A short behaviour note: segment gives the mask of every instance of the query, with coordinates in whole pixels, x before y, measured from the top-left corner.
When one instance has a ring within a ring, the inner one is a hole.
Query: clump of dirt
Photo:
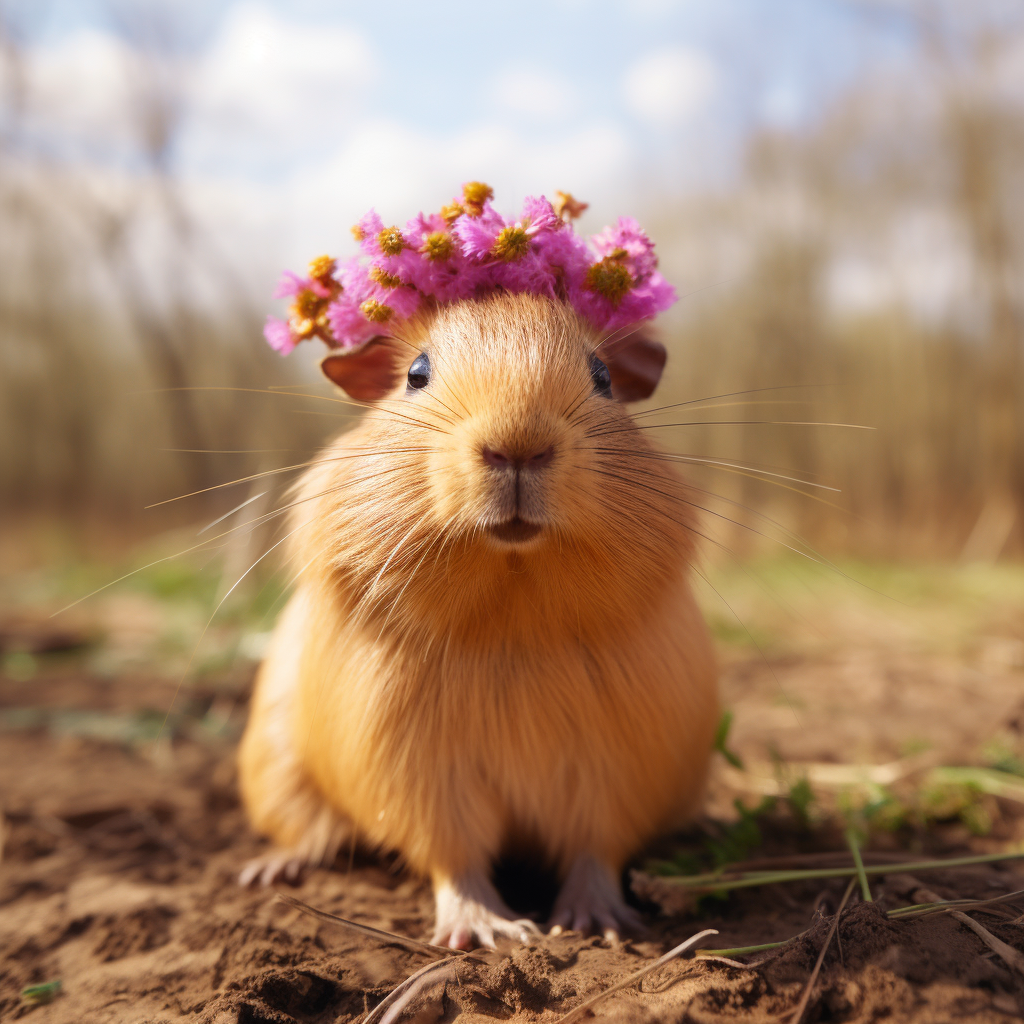
[[[214,734],[183,724],[172,741],[142,742],[129,730],[119,738],[99,734],[93,719],[78,733],[43,717],[6,732],[0,745],[5,839],[0,898],[0,1018],[41,1024],[197,1021],[201,1024],[314,1024],[355,1021],[428,961],[423,954],[370,940],[276,902],[271,892],[240,889],[234,880],[241,865],[263,847],[247,826],[236,796],[231,729]],[[552,1020],[624,978],[697,930],[716,927],[715,947],[743,946],[804,936],[775,951],[750,956],[745,967],[705,958],[675,961],[595,1006],[596,1017],[610,1020],[759,1022],[794,1010],[827,935],[846,883],[831,881],[743,890],[724,901],[703,901],[698,915],[664,917],[648,904],[649,936],[614,947],[599,938],[564,935],[462,961],[411,1001],[405,1018],[426,1024],[457,1019]],[[875,884],[876,903],[851,903],[829,947],[803,1021],[1008,1021],[1024,1014],[1024,983],[977,936],[948,915],[902,921],[887,920],[884,909],[907,904],[914,881],[894,875]],[[385,930],[418,937],[429,936],[433,906],[428,885],[389,861],[346,850],[332,871],[313,871],[296,894],[317,908]],[[122,723],[145,709],[170,706],[174,686],[156,679],[104,678],[59,673],[0,686],[0,704],[6,707],[57,707],[102,712]],[[988,866],[928,875],[927,885],[943,896],[989,897],[1024,887],[1024,874]],[[976,916],[1005,943],[1024,950],[1024,921],[1019,910],[997,905]],[[22,988],[60,978],[63,992],[46,1006],[22,1003]],[[193,690],[187,699],[198,719],[221,695]],[[237,725],[244,713],[244,697],[233,698]]]

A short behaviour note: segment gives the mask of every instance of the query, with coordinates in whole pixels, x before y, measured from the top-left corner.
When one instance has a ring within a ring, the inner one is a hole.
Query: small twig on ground
[[[1024,899],[1024,889],[986,900],[967,899],[947,901],[937,900],[906,907],[888,910],[885,915],[891,920],[928,916],[939,913],[951,913],[961,908],[981,910],[991,905],[1010,902]],[[785,940],[757,945],[719,949],[699,949],[694,953],[697,959],[721,959],[777,949],[808,934],[806,930]],[[745,965],[750,968],[757,967],[756,963]],[[926,890],[917,889],[923,895]],[[856,883],[855,877],[851,882]]]
[[[396,945],[432,957],[433,961],[418,970],[393,990],[371,1011],[364,1017],[363,1024],[392,1024],[408,1004],[428,984],[432,984],[439,980],[436,975],[441,972],[447,973],[459,961],[471,960],[480,963],[486,962],[477,954],[467,951],[454,951],[349,920],[313,907],[293,897],[280,893],[275,893],[277,900],[315,918],[339,925],[385,944]]]
[[[1019,974],[1024,976],[1024,956],[1020,952],[1001,940],[982,925],[959,910],[950,910],[951,916],[974,931],[990,949],[994,951],[1005,963]],[[916,891],[915,896],[936,903],[942,902],[935,892],[922,888]]]
[[[776,949],[807,933],[804,931],[785,940],[749,946],[718,949],[697,949],[694,956],[699,959],[741,956]]]
[[[669,885],[687,888],[697,892],[713,892],[812,879],[837,878],[856,876],[860,873],[855,866],[851,868],[841,867],[816,869],[734,873],[724,872],[687,875],[662,876],[659,881]],[[1024,859],[1024,852],[1009,852],[948,859],[860,866],[865,875],[881,875],[939,870],[957,867]]]
[[[732,967],[750,971],[754,971],[754,965],[745,964],[739,961],[722,956],[704,954],[696,957],[701,960],[725,964]],[[697,951],[701,954],[705,951]]]
[[[453,957],[453,952],[450,948],[437,946],[394,933],[361,924],[315,908],[293,897],[280,893],[275,893],[277,900],[315,918],[337,924],[387,944],[399,945],[416,952],[431,956],[435,959]],[[467,955],[460,951],[457,956]]]
[[[429,983],[435,983],[440,979],[433,976],[442,973],[447,974],[463,956],[453,955],[442,960],[429,963],[417,971],[385,997],[364,1019],[363,1024],[391,1024],[408,1004]]]
[[[861,856],[859,844],[855,830],[851,827],[846,830],[846,839],[851,851],[857,876],[860,883],[862,896],[865,902],[873,902],[864,865]]]
[[[887,916],[891,919],[897,918],[926,916],[937,913],[948,913],[954,910],[963,909],[981,910],[994,905],[1024,900],[1024,890],[1019,890],[1007,894],[987,899],[964,899],[923,903],[901,908],[897,908],[887,911]],[[918,887],[917,892],[928,891]]]
[[[698,941],[708,935],[718,934],[716,929],[707,929],[694,935],[659,958],[626,978],[586,1000],[560,1018],[555,1024],[567,1024],[581,1017],[597,1003],[613,993],[634,984],[648,974],[663,966],[689,949]],[[368,1021],[364,1024],[372,1024]]]
[[[808,1003],[828,949],[834,935],[836,935],[842,913],[854,889],[857,879],[853,878],[849,883],[834,918],[830,929],[820,951],[800,1000],[790,1019],[790,1024],[800,1024],[807,1007]]]

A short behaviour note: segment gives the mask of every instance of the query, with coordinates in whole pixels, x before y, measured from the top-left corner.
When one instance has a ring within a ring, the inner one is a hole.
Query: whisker
[[[283,507],[264,514],[253,520],[247,521],[174,553],[154,560],[136,568],[108,582],[64,606],[51,614],[51,618],[58,616],[111,587],[141,572],[160,564],[212,546],[218,541],[247,526],[259,525],[304,502],[344,488],[348,483],[344,483],[334,488],[329,488],[318,494],[300,499]],[[386,473],[401,471],[411,467],[415,463],[409,463],[379,469],[354,482],[365,482]]]
[[[219,536],[225,536],[248,525],[257,526],[298,506],[305,503],[345,489],[350,486],[367,482],[395,472],[405,471],[416,466],[415,462],[409,461],[382,468],[376,467],[369,473],[361,477],[351,477],[334,486],[325,489],[312,495],[305,496],[235,527]]]
[[[796,543],[813,552],[821,562],[838,572],[840,571],[818,552],[804,539],[781,523],[762,512],[734,499],[700,487],[688,482],[686,486],[689,491],[703,494],[708,497],[749,513],[756,518],[777,529]],[[826,501],[815,495],[810,495],[792,488],[787,488],[814,500],[821,501],[825,504],[842,511],[846,511],[842,507]],[[648,476],[657,477],[652,471],[637,467],[635,472],[641,472]],[[708,511],[713,515],[719,514],[690,502],[686,502],[693,507]],[[772,538],[765,534],[760,534],[768,539],[778,542],[776,538]],[[736,525],[746,526],[734,520],[728,519]]]
[[[683,421],[672,423],[648,424],[633,424],[600,432],[591,433],[586,436],[592,437],[628,431],[633,429],[644,430],[673,427],[697,426],[732,425],[773,425],[835,427],[873,431],[878,428],[868,425],[818,421],[780,421],[758,420],[719,420],[717,421]]]
[[[587,399],[592,390],[592,385],[588,382],[581,390],[578,396],[570,403],[570,407],[560,415],[565,419],[571,422],[571,418]]]
[[[382,625],[377,638],[379,643],[393,614],[406,590],[410,584],[436,540],[437,534],[425,545],[423,553],[409,574],[405,583],[394,599]],[[425,515],[416,525],[420,526],[426,517]]]
[[[413,418],[394,409],[384,409],[378,404],[360,402],[355,400],[345,399],[329,396],[279,390],[261,389],[221,386],[193,386],[189,387],[150,389],[137,393],[142,394],[152,394],[183,391],[213,391],[236,392],[304,398],[365,409],[381,409],[391,414],[410,421],[428,429],[435,429],[443,433],[447,433],[434,426],[418,421]]]
[[[268,492],[264,491],[247,499],[232,509],[205,526],[197,532],[197,536],[201,535],[209,529],[223,521],[236,512],[262,497]]]
[[[722,495],[688,484],[688,489],[748,512],[756,518],[770,525],[806,550],[801,550],[776,537],[771,536],[746,524],[694,502],[661,492],[640,481],[631,481],[639,486],[682,502],[764,538],[836,573],[845,579],[881,597],[888,596],[851,576],[826,557],[805,539],[764,513]],[[667,516],[671,520],[686,528],[686,524]],[[598,468],[597,472],[610,475],[606,469]],[[719,542],[706,537],[720,547]],[[663,510],[655,507],[656,511],[665,514]],[[818,500],[815,495],[804,495]],[[840,506],[832,506],[844,511]]]
[[[214,391],[272,395],[282,397],[296,397],[345,405],[361,408],[373,408],[369,404],[350,399],[343,399],[338,397],[283,390],[286,386],[282,385],[275,389],[265,388],[261,389],[232,386],[200,386],[172,387],[142,390],[134,393],[139,394],[157,394],[173,392],[194,391]]]
[[[599,467],[596,472],[646,490],[674,501],[678,501],[764,538],[816,563],[830,565],[826,561],[802,551],[780,539],[769,535],[747,524],[693,501],[668,493],[634,478],[625,477]],[[654,506],[650,506],[678,524],[688,528],[688,525],[675,519]]]
[[[616,351],[615,346],[620,345],[649,324],[649,320],[642,320],[633,324],[625,325],[605,336],[596,347],[595,351],[600,352],[603,348],[612,355]]]
[[[233,450],[219,449],[162,448],[161,448],[155,448],[156,451],[172,453],[229,454],[271,454],[294,453],[301,449],[237,449]]]
[[[634,418],[668,410],[727,398],[738,397],[745,395],[784,390],[827,387],[831,385],[813,384],[794,384],[750,389],[680,402],[642,411],[634,414]]]
[[[740,471],[744,471],[744,475],[758,474],[805,485],[841,494],[840,488],[802,479],[748,465],[679,453],[663,452],[647,452],[640,450],[622,449],[603,447],[584,449],[607,454],[622,454],[637,457],[676,462],[684,462]]]
[[[393,449],[377,449],[369,445],[351,454],[327,458],[315,457],[305,462],[265,471],[207,487],[145,506],[144,509],[150,509],[198,495],[263,478],[308,468],[325,463],[341,461],[348,458],[365,457],[365,452],[383,453],[400,452],[420,452],[437,450],[428,447]]]

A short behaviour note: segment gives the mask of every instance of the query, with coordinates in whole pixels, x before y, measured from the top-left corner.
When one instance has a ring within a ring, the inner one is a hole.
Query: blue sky
[[[70,159],[126,170],[132,167],[130,67],[144,45],[125,25],[163,25],[183,111],[170,162],[188,188],[199,215],[262,233],[287,260],[327,246],[370,204],[396,220],[447,200],[463,179],[480,177],[496,185],[500,207],[516,208],[524,193],[568,189],[593,202],[595,223],[659,197],[730,185],[750,129],[766,124],[794,128],[811,123],[834,97],[871,66],[899,60],[903,39],[899,23],[842,0],[524,0],[518,3],[423,2],[329,3],[318,0],[183,0],[159,6],[136,0],[21,0],[7,6],[25,41],[31,76],[42,99],[31,117],[31,139]]]

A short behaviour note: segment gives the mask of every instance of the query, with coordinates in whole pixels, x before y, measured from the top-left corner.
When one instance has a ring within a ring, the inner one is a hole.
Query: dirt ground
[[[429,959],[421,952],[379,943],[276,902],[272,892],[243,890],[234,883],[239,866],[264,847],[247,827],[236,793],[232,748],[244,717],[251,661],[177,691],[176,680],[133,663],[40,655],[26,668],[24,651],[62,645],[22,624],[6,632],[7,674],[0,682],[0,764],[4,821],[0,890],[0,1019],[49,1024],[196,1020],[213,1024],[308,1024],[359,1019]],[[857,598],[830,601],[806,635],[801,625],[779,630],[739,593],[735,604],[767,631],[759,647],[723,640],[723,695],[737,717],[729,743],[750,771],[730,770],[719,757],[707,808],[717,816],[765,765],[881,764],[924,755],[931,764],[974,764],[986,742],[1013,743],[1024,731],[1021,611],[1013,600],[980,598],[958,612],[941,599],[907,616]],[[673,916],[644,903],[650,934],[614,947],[600,938],[563,935],[461,962],[410,1002],[403,1019],[422,1022],[487,1019],[552,1022],[702,928],[719,930],[702,944],[724,949],[804,936],[777,951],[746,956],[747,966],[706,959],[677,960],[594,1007],[598,1020],[705,1021],[787,1021],[800,999],[846,885],[839,880],[757,887]],[[1024,979],[964,925],[946,914],[910,921],[887,920],[882,910],[911,903],[922,885],[945,897],[989,898],[1024,888],[1024,866],[1003,865],[874,877],[874,904],[852,900],[828,949],[803,1021],[1009,1021],[1024,1018]],[[433,910],[428,885],[384,858],[356,850],[343,853],[332,870],[314,871],[293,894],[324,911],[405,936],[428,939]],[[1024,803],[987,797],[988,827],[976,834],[955,816],[930,828],[873,835],[868,847],[880,857],[908,848],[912,857],[1024,848]],[[766,827],[758,857],[842,849],[842,836],[823,819],[811,831]],[[988,908],[974,916],[1006,944],[1024,951],[1024,902]],[[506,885],[523,910],[542,911],[551,890],[532,876],[510,872]],[[27,1005],[19,995],[25,987],[57,979],[63,989],[49,1005]],[[153,739],[171,702],[175,708],[159,740]],[[959,633],[944,624],[949,615],[968,624]],[[820,605],[812,594],[803,611]]]

